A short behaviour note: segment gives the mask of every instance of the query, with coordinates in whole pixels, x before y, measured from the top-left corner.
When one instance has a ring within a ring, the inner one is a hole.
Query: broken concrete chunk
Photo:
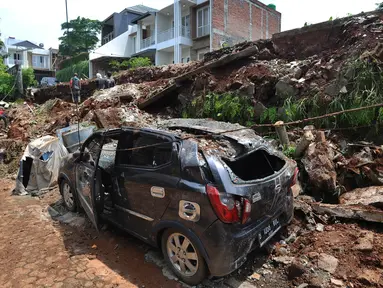
[[[360,204],[365,205],[369,205],[377,207],[383,207],[383,187],[381,186],[371,186],[373,187],[359,188],[346,193],[342,194],[339,199],[341,204],[350,205],[356,205]]]
[[[340,93],[344,94],[348,93],[348,91],[346,87],[347,86],[343,86],[340,90]]]
[[[336,270],[338,265],[338,259],[331,255],[324,253],[320,253],[318,259],[318,268],[319,268],[332,274],[335,273]]]
[[[332,278],[330,279],[331,283],[332,284],[338,287],[343,287],[344,285],[343,281],[336,279]]]
[[[321,232],[325,231],[324,230],[324,225],[320,223],[319,222],[316,226],[316,231]]]
[[[350,219],[362,220],[372,222],[376,222],[383,223],[383,210],[372,207],[367,207],[362,205],[358,206],[337,205],[329,204],[316,203],[312,203],[311,206],[314,211],[319,214],[327,214],[331,216]]]
[[[294,260],[295,258],[294,257],[284,256],[279,256],[277,257],[273,257],[273,261],[286,265],[291,264]]]

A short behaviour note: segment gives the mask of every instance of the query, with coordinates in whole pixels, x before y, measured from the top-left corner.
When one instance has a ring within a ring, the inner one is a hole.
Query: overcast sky
[[[21,40],[29,40],[38,43],[44,43],[45,48],[53,47],[58,48],[58,37],[62,36],[61,23],[66,22],[65,4],[65,0],[22,0],[12,1],[0,0],[0,29],[2,36],[13,36]],[[370,11],[375,9],[377,0],[322,0],[318,1],[308,0],[260,0],[266,4],[275,3],[278,11],[282,13],[282,30],[287,30],[304,26],[305,21],[311,24],[328,20],[332,16],[333,18],[345,16],[349,13],[354,14],[364,11]],[[138,4],[142,4],[159,9],[173,3],[173,0],[109,0],[105,1],[97,0],[68,0],[69,19],[73,19],[79,16],[93,19],[104,20],[112,13],[121,11],[126,7]]]

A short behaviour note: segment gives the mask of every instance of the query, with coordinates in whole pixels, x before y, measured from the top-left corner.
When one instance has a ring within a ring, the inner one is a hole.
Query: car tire
[[[62,196],[64,204],[68,211],[75,212],[77,211],[77,203],[75,195],[73,190],[71,186],[67,180],[65,179],[63,179],[60,184],[60,192]]]
[[[208,271],[206,263],[199,249],[192,239],[185,233],[175,229],[168,229],[162,234],[161,245],[163,255],[168,265],[177,276],[181,280],[187,284],[194,286],[202,282],[208,275]]]

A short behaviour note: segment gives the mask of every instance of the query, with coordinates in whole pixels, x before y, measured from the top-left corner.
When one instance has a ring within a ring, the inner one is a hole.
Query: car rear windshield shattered
[[[285,164],[285,161],[277,156],[271,155],[264,150],[262,148],[251,153],[238,158],[233,160],[223,159],[223,160],[236,176],[245,181],[250,181],[264,178],[269,176],[282,169]]]

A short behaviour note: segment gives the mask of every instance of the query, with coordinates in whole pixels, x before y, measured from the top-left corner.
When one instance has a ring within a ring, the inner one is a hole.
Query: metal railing
[[[144,49],[149,47],[155,44],[155,39],[152,35],[151,37],[149,37],[145,39],[144,38],[141,42],[141,49]]]
[[[158,43],[165,42],[165,41],[173,39],[175,34],[174,32],[174,28],[171,28],[164,31],[159,32],[158,35],[157,39]]]
[[[103,37],[102,41],[102,45],[103,45],[111,41],[112,39],[113,41],[113,32],[110,32],[110,33]]]
[[[197,37],[201,37],[207,35],[211,34],[210,33],[210,26],[208,23],[208,25],[197,27]]]

